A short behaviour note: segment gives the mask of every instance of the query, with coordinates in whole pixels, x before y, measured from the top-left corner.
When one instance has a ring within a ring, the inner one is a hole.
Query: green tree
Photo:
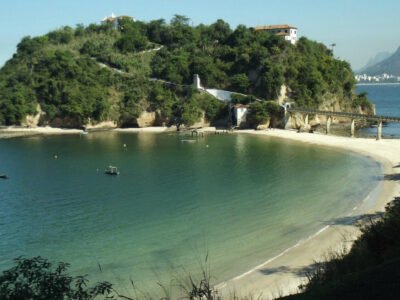
[[[268,121],[270,117],[270,115],[265,105],[265,103],[261,102],[255,102],[251,104],[250,103],[249,110],[247,117],[247,121],[250,126],[255,127]]]
[[[251,83],[246,74],[242,73],[234,75],[231,79],[232,84],[232,88],[235,92],[236,91],[244,93],[247,93],[251,85]]]
[[[137,27],[130,27],[126,29],[124,29],[122,36],[115,44],[115,45],[121,52],[126,53],[145,50],[148,42],[146,36],[142,35]]]
[[[40,257],[36,257],[31,259],[19,258],[15,259],[15,266],[3,272],[0,276],[0,298],[4,300],[13,300],[28,299],[43,300],[54,299],[77,300],[90,300],[101,296],[105,299],[109,299],[113,296],[112,284],[105,282],[98,283],[92,287],[87,287],[88,281],[85,276],[70,276],[67,272],[69,264],[63,262],[54,265],[47,260]]]
[[[248,122],[250,126],[254,127],[254,128],[261,124],[263,124],[267,122],[272,116],[279,117],[281,116],[281,109],[277,103],[273,101],[258,101],[251,103],[249,106],[249,111],[247,117],[247,122]]]

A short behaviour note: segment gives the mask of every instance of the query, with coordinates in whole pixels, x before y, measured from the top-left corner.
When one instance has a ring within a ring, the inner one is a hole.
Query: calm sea
[[[201,263],[208,254],[214,282],[225,280],[242,273],[278,254],[298,241],[313,234],[326,225],[336,222],[353,210],[371,191],[381,172],[377,163],[353,154],[266,137],[235,134],[220,136],[209,136],[192,143],[184,143],[177,134],[132,134],[104,132],[78,136],[38,137],[19,139],[0,140],[0,173],[7,173],[11,179],[0,181],[0,270],[10,267],[12,258],[22,255],[29,257],[40,255],[54,261],[70,262],[75,274],[89,274],[93,280],[108,280],[121,287],[127,286],[130,279],[143,290],[156,291],[156,281],[167,282],[189,272],[195,274],[199,272]],[[118,166],[121,174],[113,177],[104,174],[104,168],[110,164]]]
[[[383,84],[381,85],[360,85],[356,88],[357,93],[363,92],[367,92],[370,100],[375,104],[376,108],[377,114],[387,116],[393,116],[400,117],[400,85],[387,85]],[[400,138],[400,123],[389,123],[383,127],[383,136],[387,138]],[[376,135],[376,128],[369,128],[361,130],[360,134],[363,136],[372,136]]]

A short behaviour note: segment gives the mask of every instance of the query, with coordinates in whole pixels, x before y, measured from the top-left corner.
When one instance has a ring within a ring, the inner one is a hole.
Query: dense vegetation
[[[242,25],[233,30],[222,19],[209,26],[200,25],[194,28],[189,26],[187,19],[182,18],[175,21],[172,36],[180,36],[180,40],[170,40],[168,33],[172,28],[157,22],[158,37],[157,42],[166,46],[154,58],[152,62],[153,76],[188,85],[192,79],[192,74],[199,74],[205,86],[226,89],[246,94],[252,94],[260,98],[272,100],[279,96],[281,86],[285,84],[290,87],[292,98],[300,105],[316,107],[322,100],[325,93],[339,93],[348,100],[352,98],[354,80],[352,72],[348,63],[333,58],[331,51],[323,45],[301,37],[296,46],[285,41],[280,37],[263,32],[257,32]]]
[[[275,100],[280,95],[281,85],[286,85],[289,92],[287,96],[301,106],[317,107],[327,98],[337,97],[344,109],[353,109],[355,102],[353,74],[348,63],[333,58],[331,51],[321,44],[301,38],[295,46],[274,35],[255,31],[242,25],[233,30],[221,19],[210,25],[189,26],[189,18],[177,15],[168,24],[163,20],[155,20],[148,23],[123,19],[116,28],[109,24],[69,27],[64,27],[39,37],[26,37],[19,43],[16,53],[0,71],[0,125],[21,124],[27,114],[35,114],[39,103],[42,110],[41,125],[49,124],[64,127],[78,127],[91,121],[114,120],[121,126],[135,126],[136,120],[143,111],[157,112],[157,125],[190,125],[200,120],[203,115],[210,123],[227,117],[228,108],[210,97],[192,90],[186,86],[192,83],[193,74],[199,74],[204,86],[229,90],[252,95],[262,100]],[[177,85],[171,85],[151,78],[163,79]]]
[[[328,261],[316,264],[315,268],[309,275],[309,283],[302,288],[305,293],[285,298],[289,300],[328,299],[400,299],[400,288],[399,284],[400,278],[400,198],[397,198],[387,206],[386,212],[382,219],[378,216],[366,216],[367,223],[362,228],[362,236],[356,240],[349,253],[345,251],[338,253],[333,253]]]
[[[0,276],[0,299],[7,300],[21,300],[25,299],[44,300],[54,299],[77,300],[90,300],[102,295],[102,299],[115,299],[107,297],[113,294],[112,285],[106,282],[99,283],[92,287],[87,287],[88,281],[85,276],[71,276],[67,273],[69,266],[67,263],[59,263],[55,266],[47,260],[40,257],[29,259],[19,258],[15,259],[15,266],[3,272]]]

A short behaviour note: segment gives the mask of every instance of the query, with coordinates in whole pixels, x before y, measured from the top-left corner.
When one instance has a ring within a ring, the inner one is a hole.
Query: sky
[[[19,41],[25,36],[37,36],[66,25],[71,26],[78,24],[86,25],[97,22],[104,17],[113,14],[120,15],[130,15],[141,21],[148,21],[162,18],[168,21],[176,14],[184,15],[190,18],[193,25],[214,23],[217,19],[222,19],[229,23],[233,28],[240,24],[252,27],[259,25],[288,24],[298,27],[300,35],[323,43],[327,45],[336,44],[334,50],[335,56],[351,63],[352,67],[356,70],[362,67],[373,57],[377,54],[385,51],[394,52],[400,45],[400,0],[394,0],[287,0],[283,1],[273,0],[175,0],[0,0],[0,67],[6,61],[11,58]]]

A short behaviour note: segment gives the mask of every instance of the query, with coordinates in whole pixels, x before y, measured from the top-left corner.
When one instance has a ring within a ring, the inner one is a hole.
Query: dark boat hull
[[[119,175],[119,172],[112,172],[106,171],[105,174],[110,175]]]

